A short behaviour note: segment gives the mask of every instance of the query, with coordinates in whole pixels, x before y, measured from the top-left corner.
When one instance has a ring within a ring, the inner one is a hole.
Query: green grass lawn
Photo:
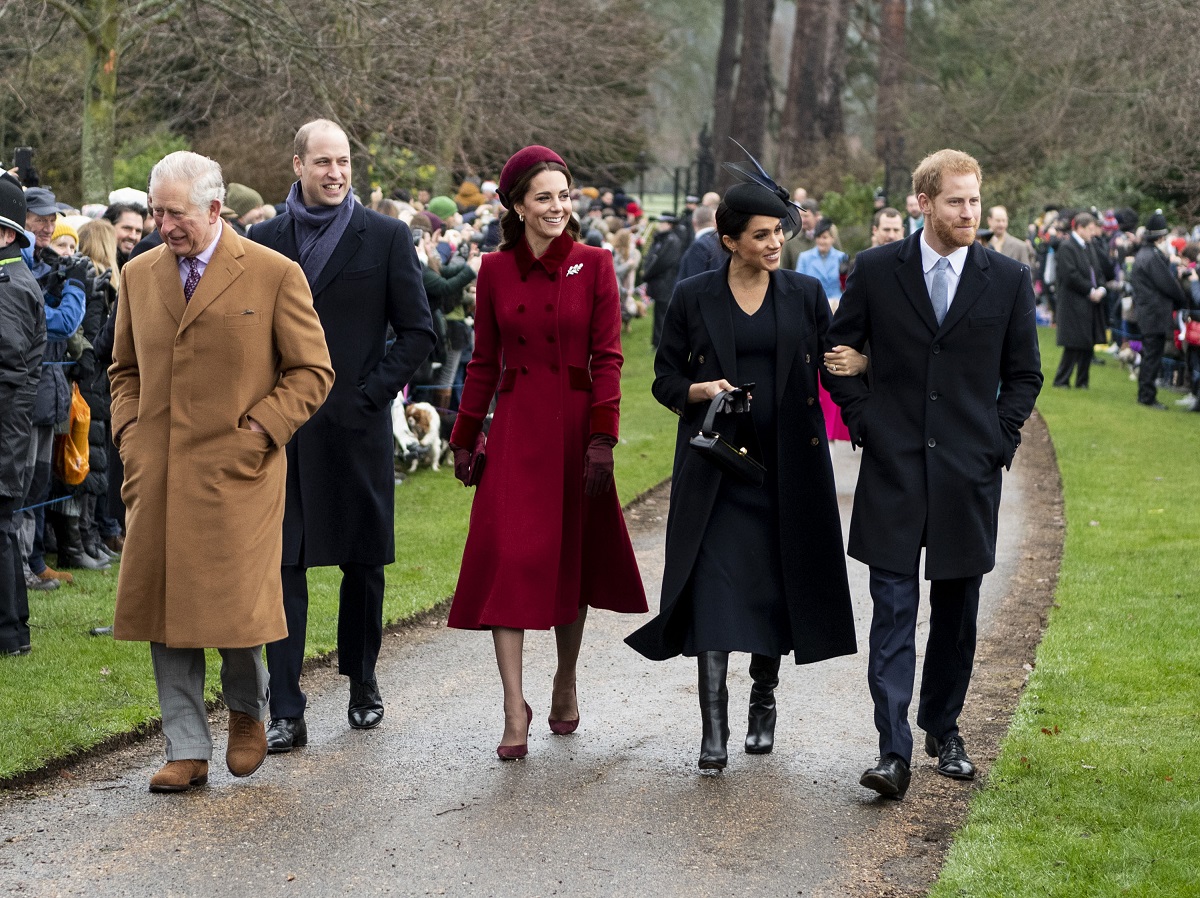
[[[1178,394],[1160,391],[1167,413],[1135,405],[1135,385],[1113,359],[1092,371],[1090,391],[1058,390],[1048,387],[1060,355],[1050,330],[1041,332],[1047,385],[1037,404],[1049,427],[1063,477],[1066,524],[1065,549],[1055,606],[1030,679],[985,789],[974,800],[967,824],[956,839],[932,898],[999,896],[1200,896],[1200,540],[1200,502],[1196,495],[1200,416],[1174,407]]]
[[[159,712],[147,645],[89,636],[89,628],[110,624],[115,597],[116,567],[107,572],[76,572],[76,585],[30,595],[33,653],[22,658],[0,658],[0,782],[154,722]],[[461,487],[448,466],[436,473],[422,468],[396,488],[396,563],[388,568],[384,615],[391,624],[435,606],[450,596],[456,581],[473,492]],[[634,322],[634,332],[625,336],[621,440],[616,452],[616,474],[621,502],[627,503],[669,476],[677,418],[653,400],[649,388],[653,373],[649,318]],[[332,567],[310,571],[310,607],[307,652],[313,656],[335,649],[339,571]],[[219,684],[217,652],[209,652],[208,695],[214,698]]]

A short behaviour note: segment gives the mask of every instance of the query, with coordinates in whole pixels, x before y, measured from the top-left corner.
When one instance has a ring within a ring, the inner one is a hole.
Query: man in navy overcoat
[[[930,618],[917,721],[926,734],[925,751],[938,759],[939,774],[970,780],[975,774],[957,727],[973,665],[978,598],[982,575],[994,567],[1002,472],[1011,462],[1042,383],[1031,281],[1026,267],[975,243],[981,204],[979,163],[965,153],[946,149],[924,159],[912,176],[926,226],[906,239],[860,252],[829,332],[827,349],[840,343],[860,350],[869,343],[870,379],[823,375],[824,384],[842,410],[853,441],[863,452],[848,545],[848,553],[868,565],[874,610],[870,635],[869,680],[879,738],[880,763],[863,774],[862,785],[898,799],[907,791],[913,741],[907,717],[915,673],[915,632],[919,591],[918,561],[925,547],[925,577],[931,582]]]
[[[272,711],[267,744],[273,754],[306,744],[305,696],[298,686],[305,645],[308,598],[306,568],[339,564],[343,573],[339,596],[338,671],[350,679],[349,724],[356,728],[372,728],[381,721],[384,709],[374,674],[382,637],[383,566],[394,561],[394,477],[390,404],[431,351],[435,339],[421,272],[410,231],[404,223],[364,208],[353,198],[349,141],[340,127],[325,119],[303,125],[296,134],[293,167],[298,179],[289,191],[286,213],[252,227],[249,237],[300,263],[309,282],[337,378],[326,402],[289,443],[282,571],[288,638],[267,646]],[[389,345],[389,325],[395,337]]]

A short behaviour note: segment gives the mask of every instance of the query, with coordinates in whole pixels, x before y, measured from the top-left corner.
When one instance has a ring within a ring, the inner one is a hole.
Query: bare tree
[[[720,190],[725,184],[721,163],[729,160],[731,147],[729,140],[732,126],[734,93],[738,63],[738,49],[741,30],[741,0],[724,0],[721,36],[717,55],[712,136],[714,157],[717,167],[717,183]]]
[[[877,81],[875,127],[875,153],[883,161],[888,179],[905,168],[901,120],[906,60],[906,0],[881,0],[877,47]],[[888,183],[885,188],[890,191],[894,185]]]
[[[730,135],[755,157],[761,159],[766,136],[767,116],[772,88],[769,49],[774,9],[774,0],[744,0],[740,63],[730,125]],[[728,187],[728,180],[718,173],[718,183]],[[729,150],[725,149],[720,158],[730,158]],[[735,150],[734,157],[742,155]]]

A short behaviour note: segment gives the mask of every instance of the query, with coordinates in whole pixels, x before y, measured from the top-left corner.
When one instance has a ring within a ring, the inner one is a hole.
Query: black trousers
[[[880,758],[892,753],[911,763],[913,740],[908,718],[915,678],[915,635],[920,588],[919,573],[901,574],[874,567],[870,568],[870,588],[874,607],[869,640],[868,676],[879,740]],[[971,675],[976,642],[976,621],[982,576],[931,582],[930,621],[920,692],[917,725],[940,740],[956,733]]]
[[[1141,339],[1143,346],[1141,363],[1139,369],[1137,402],[1144,404],[1153,404],[1157,398],[1156,383],[1160,374],[1166,339],[1166,334],[1143,334]]]
[[[1075,387],[1084,389],[1089,383],[1090,368],[1094,355],[1094,347],[1083,349],[1063,348],[1061,360],[1053,381],[1053,386],[1070,386],[1070,377],[1073,369],[1076,369]]]
[[[382,640],[382,615],[384,584],[383,566],[345,564],[340,566],[343,575],[340,588],[337,644],[339,673],[359,682],[373,678]],[[300,675],[304,658],[309,598],[306,567],[285,565],[281,570],[288,635],[285,639],[266,645],[266,655],[270,678],[270,713],[272,718],[294,718],[303,716],[307,701],[300,687]]]
[[[24,571],[25,567],[20,549],[13,513],[19,502],[12,499],[0,499],[0,651],[12,652],[31,644],[29,625],[29,609]]]

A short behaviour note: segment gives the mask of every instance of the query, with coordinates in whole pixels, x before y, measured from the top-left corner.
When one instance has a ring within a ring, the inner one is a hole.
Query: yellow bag
[[[89,473],[89,446],[88,437],[91,418],[90,407],[82,396],[77,383],[73,383],[69,417],[69,428],[67,433],[56,435],[53,452],[53,473],[65,484],[73,486],[81,484]]]

